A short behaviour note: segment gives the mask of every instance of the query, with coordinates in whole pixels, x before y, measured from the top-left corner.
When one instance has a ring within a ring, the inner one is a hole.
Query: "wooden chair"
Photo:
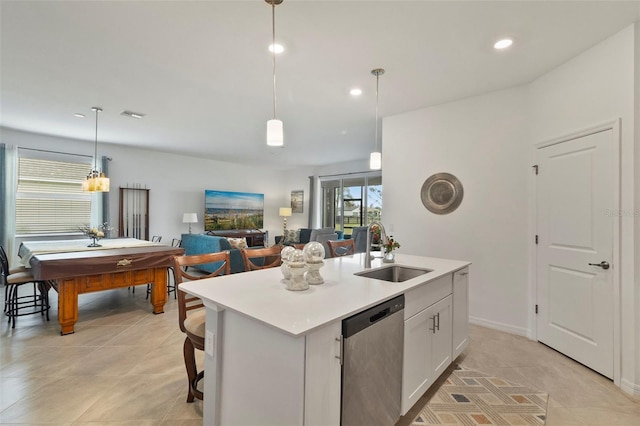
[[[245,266],[245,270],[246,272],[263,269],[278,267],[281,265],[281,254],[282,246],[276,245],[268,248],[246,249],[241,249],[241,252]]]
[[[21,316],[39,313],[49,321],[49,311],[50,307],[48,297],[49,283],[45,281],[36,281],[30,271],[22,267],[10,269],[7,256],[4,248],[0,245],[0,276],[5,287],[5,298],[4,313],[8,318],[11,328],[15,328],[16,317]],[[20,296],[19,291],[20,287],[28,283],[33,283],[33,294]]]
[[[178,316],[180,330],[186,334],[183,349],[184,360],[188,378],[189,387],[187,402],[193,402],[194,398],[203,399],[203,393],[197,389],[198,382],[204,377],[204,370],[198,372],[195,357],[195,348],[204,351],[206,313],[202,301],[198,298],[190,295],[180,290],[179,286],[182,282],[214,277],[224,274],[229,275],[231,270],[230,265],[230,256],[229,251],[219,252],[195,255],[174,256],[173,261],[174,278],[178,291]],[[208,275],[200,275],[193,273],[186,273],[184,267],[201,265],[220,262],[220,267]]]
[[[355,244],[354,240],[350,239],[344,240],[328,240],[327,242],[329,250],[329,257],[338,257],[347,255],[351,255],[355,253]]]
[[[170,266],[167,270],[168,274],[167,281],[167,294],[170,295],[173,291],[174,295],[174,299],[178,298],[177,297],[177,294],[175,280],[172,286],[171,282],[171,278],[175,276],[175,274],[172,266]],[[173,238],[172,241],[171,246],[174,247],[181,247],[181,239],[179,239]]]

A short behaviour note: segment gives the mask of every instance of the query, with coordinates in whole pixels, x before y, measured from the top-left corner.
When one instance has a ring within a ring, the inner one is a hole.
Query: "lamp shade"
[[[267,146],[283,146],[283,122],[280,120],[272,119],[267,121]]]
[[[283,207],[279,208],[279,216],[284,217],[290,217],[292,214],[292,208],[290,207]]]
[[[379,152],[372,152],[370,155],[370,169],[373,170],[380,170],[381,168],[381,153]]]
[[[184,213],[183,216],[183,223],[196,223],[198,222],[196,213]]]

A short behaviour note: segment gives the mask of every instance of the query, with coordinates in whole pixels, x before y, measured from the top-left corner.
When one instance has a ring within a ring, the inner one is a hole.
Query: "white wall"
[[[636,44],[638,27],[638,23],[627,28],[536,80],[530,85],[531,157],[535,155],[533,145],[616,119],[621,119],[620,155],[621,167],[620,206],[612,206],[614,210],[620,210],[620,264],[614,266],[619,272],[621,297],[622,387],[629,391],[633,383],[640,383],[640,354],[638,341],[640,332],[637,273],[634,261],[640,254],[635,253],[634,230],[640,220],[634,206],[638,205],[637,195],[639,187],[634,177],[638,171],[638,159],[633,155],[639,145],[637,128],[639,120],[637,104],[639,78],[636,64],[639,48]]]
[[[403,245],[401,250],[410,253],[463,259],[473,261],[470,291],[470,314],[474,322],[529,336],[534,336],[534,318],[532,308],[535,302],[534,284],[529,273],[533,267],[531,256],[535,200],[535,179],[530,172],[535,156],[535,144],[618,119],[621,123],[620,146],[620,230],[619,257],[621,342],[615,341],[621,364],[620,386],[626,391],[640,394],[640,229],[640,156],[635,155],[640,149],[640,24],[634,24],[525,86],[493,93],[386,118],[383,124],[383,168],[385,225]],[[464,186],[465,196],[460,208],[449,215],[439,216],[429,213],[420,202],[420,188],[426,178],[436,172],[448,172],[457,176]]]
[[[265,193],[265,216],[264,229],[269,231],[270,244],[274,243],[274,235],[281,235],[282,221],[278,214],[279,207],[290,205],[290,189],[305,189],[299,181],[288,179],[285,172],[194,157],[182,156],[103,143],[98,143],[99,154],[113,157],[109,166],[110,190],[110,223],[117,227],[119,206],[119,187],[139,184],[150,189],[150,235],[163,235],[163,242],[170,243],[172,238],[179,238],[181,234],[188,232],[188,225],[182,223],[182,215],[186,212],[197,212],[200,223],[192,225],[193,233],[203,232],[204,190],[209,189],[261,193]],[[5,143],[22,147],[93,155],[93,143],[1,128],[1,140]]]
[[[527,265],[529,237],[527,229],[528,217],[528,195],[526,191],[529,173],[527,133],[526,88],[514,88],[386,118],[383,123],[383,160],[384,222],[388,233],[394,235],[401,245],[400,252],[473,261],[470,290],[470,315],[474,322],[523,335],[527,334]],[[440,172],[448,172],[458,177],[464,188],[464,200],[456,211],[447,215],[437,215],[430,212],[422,205],[420,193],[423,182],[431,175]]]

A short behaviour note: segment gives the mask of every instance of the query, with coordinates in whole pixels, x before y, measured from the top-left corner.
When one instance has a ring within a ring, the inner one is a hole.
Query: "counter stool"
[[[183,353],[189,386],[187,402],[193,402],[194,398],[203,399],[203,393],[197,389],[198,382],[204,378],[204,371],[197,372],[195,353],[195,348],[204,352],[206,311],[201,300],[182,291],[178,288],[178,316],[180,330],[184,332],[186,336],[183,346]],[[224,274],[228,276],[231,272],[229,251],[218,252],[196,255],[174,256],[173,265],[176,287],[182,282],[214,277]],[[189,266],[205,265],[212,263],[220,264],[218,268],[212,273],[205,275],[191,275],[183,269]]]
[[[0,260],[2,280],[5,286],[5,300],[4,313],[8,318],[11,328],[15,328],[16,317],[40,313],[42,317],[46,314],[47,321],[49,321],[49,311],[50,307],[48,297],[49,283],[45,281],[36,281],[30,271],[20,268],[10,269],[7,256],[4,248],[0,246]],[[28,283],[33,283],[33,294],[20,296],[19,291],[20,287]]]
[[[167,269],[167,294],[170,295],[173,291],[174,295],[174,299],[177,299],[177,296],[175,280],[175,275],[173,270],[173,266],[169,266]],[[171,245],[173,247],[181,247],[181,240],[174,238]],[[146,299],[148,299],[151,293],[151,284],[147,284],[147,290]],[[171,282],[172,277],[174,277],[174,282],[172,286]]]

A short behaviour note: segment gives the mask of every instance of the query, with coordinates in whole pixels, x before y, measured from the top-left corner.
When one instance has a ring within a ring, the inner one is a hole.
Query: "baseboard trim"
[[[528,329],[494,321],[470,316],[469,319],[469,323],[493,329],[500,331],[525,337],[530,338],[529,330]]]
[[[636,384],[629,381],[625,379],[621,379],[620,386],[622,390],[629,394],[637,396],[640,396],[640,384]]]

